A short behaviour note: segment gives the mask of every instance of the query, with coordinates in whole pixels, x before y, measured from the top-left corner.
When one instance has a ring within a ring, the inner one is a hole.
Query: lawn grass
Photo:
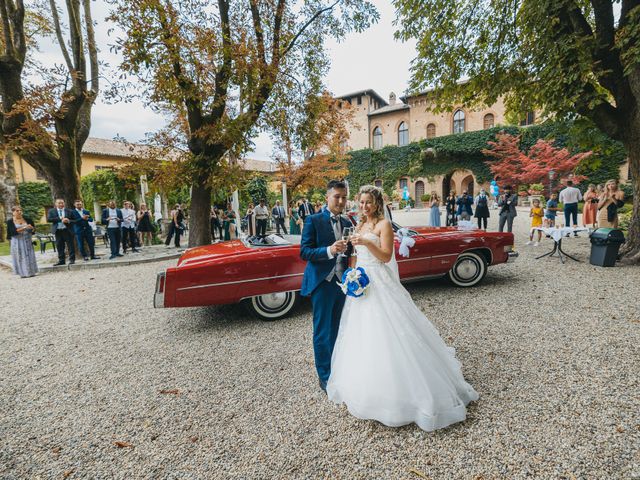
[[[4,242],[0,242],[0,256],[5,256],[10,254],[10,242],[6,241]]]

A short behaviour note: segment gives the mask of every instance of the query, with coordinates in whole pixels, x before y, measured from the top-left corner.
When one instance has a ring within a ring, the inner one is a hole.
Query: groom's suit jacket
[[[327,247],[331,246],[336,240],[329,210],[325,208],[321,212],[306,217],[302,233],[300,255],[302,259],[308,262],[304,273],[301,291],[301,295],[309,297],[321,282],[325,280],[335,265],[337,260],[342,262],[346,271],[348,258],[335,256],[330,259],[327,252]],[[346,216],[341,216],[342,229],[353,226]]]

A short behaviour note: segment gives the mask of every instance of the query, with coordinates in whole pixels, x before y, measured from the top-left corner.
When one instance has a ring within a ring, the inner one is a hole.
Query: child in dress
[[[530,211],[531,223],[531,230],[529,240],[526,245],[531,245],[538,246],[542,236],[542,233],[539,229],[537,232],[537,240],[534,244],[533,242],[534,232],[533,228],[537,228],[542,227],[543,221],[544,212],[540,205],[540,200],[534,198],[532,207]]]

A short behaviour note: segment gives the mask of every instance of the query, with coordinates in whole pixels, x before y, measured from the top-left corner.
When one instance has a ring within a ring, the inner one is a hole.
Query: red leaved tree
[[[592,152],[585,152],[572,155],[566,148],[560,148],[553,145],[553,140],[539,140],[530,148],[528,153],[521,152],[519,145],[521,136],[503,133],[496,135],[496,142],[487,142],[491,148],[483,150],[484,155],[497,159],[486,163],[496,179],[501,186],[511,185],[540,183],[548,187],[550,182],[549,173],[553,169],[555,178],[564,178],[571,177],[573,181],[577,183],[586,177],[574,175],[575,169],[582,160],[590,156]]]

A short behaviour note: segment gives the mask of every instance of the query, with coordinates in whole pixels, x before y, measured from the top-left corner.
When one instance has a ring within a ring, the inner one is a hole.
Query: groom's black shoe
[[[322,380],[319,380],[319,384],[320,388],[324,391],[325,394],[326,392],[326,383],[322,382]]]

